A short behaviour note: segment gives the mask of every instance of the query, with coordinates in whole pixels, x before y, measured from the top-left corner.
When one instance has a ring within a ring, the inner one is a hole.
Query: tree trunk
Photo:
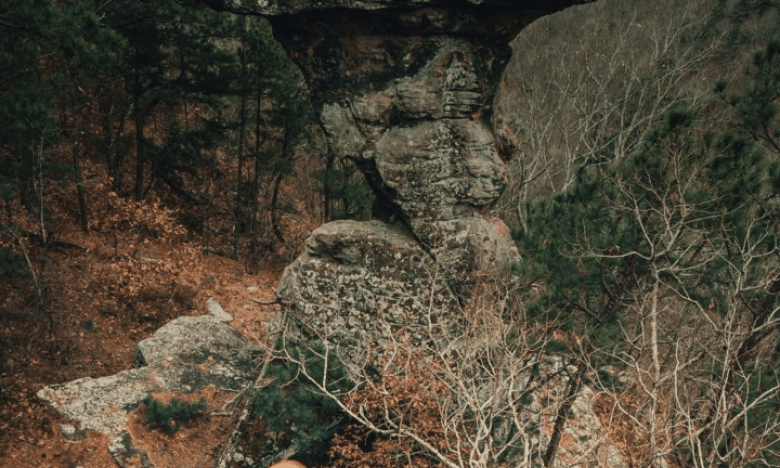
[[[141,108],[140,98],[141,92],[140,74],[138,53],[136,50],[136,65],[135,69],[133,94],[135,117],[137,156],[136,164],[135,195],[135,200],[142,200],[144,195],[143,186],[143,166],[145,157],[144,138],[144,119],[143,112]]]
[[[659,387],[661,379],[661,369],[659,353],[658,328],[658,309],[659,287],[661,283],[660,273],[653,268],[653,286],[651,302],[650,321],[650,331],[651,335],[650,340],[652,360],[652,384],[650,397],[651,401],[650,411],[648,416],[649,430],[648,429],[650,456],[651,456],[650,463],[651,468],[660,468],[664,465],[662,456],[658,447],[657,433],[657,420],[659,408]]]
[[[551,466],[558,449],[563,430],[565,429],[565,422],[581,383],[586,367],[585,363],[580,362],[576,373],[570,379],[568,389],[564,400],[558,410],[552,435],[545,454],[544,461],[544,467],[548,468]]]
[[[48,241],[45,222],[45,202],[44,191],[43,168],[43,158],[45,143],[45,134],[46,130],[45,128],[41,135],[37,150],[37,172],[38,180],[39,224],[43,248],[47,249]]]
[[[238,150],[237,179],[235,204],[234,227],[234,241],[236,256],[240,259],[239,240],[239,234],[242,230],[242,224],[246,224],[245,214],[242,209],[243,204],[242,187],[245,157],[246,117],[246,91],[242,89],[241,101],[239,118],[240,120]],[[246,75],[246,58],[242,57],[244,76]]]
[[[260,154],[262,145],[263,135],[261,124],[262,110],[262,89],[259,85],[257,92],[255,131],[255,141],[254,156],[255,160],[254,169],[254,174],[251,194],[252,198],[250,217],[250,232],[254,237],[257,233],[257,214],[259,210],[260,181],[261,167]]]
[[[75,130],[75,140],[73,143],[73,158],[74,170],[76,178],[77,196],[78,196],[80,216],[80,226],[83,232],[89,232],[89,215],[86,201],[82,175],[80,168],[80,157],[78,143],[79,139],[78,134],[78,130]]]
[[[324,194],[323,209],[323,223],[328,223],[331,219],[330,207],[331,201],[331,190],[330,179],[334,165],[335,157],[334,153],[330,149],[329,143],[328,145],[327,159],[323,181],[323,190]]]
[[[270,218],[271,224],[274,234],[280,243],[284,244],[285,240],[281,231],[279,224],[279,219],[277,206],[280,184],[284,174],[284,170],[280,170],[274,180],[274,184],[270,210]]]

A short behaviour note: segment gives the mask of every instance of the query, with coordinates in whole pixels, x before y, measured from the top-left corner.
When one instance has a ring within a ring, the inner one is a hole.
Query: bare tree
[[[770,182],[759,159],[722,143],[716,144],[694,127],[693,113],[672,114],[663,128],[656,127],[647,149],[621,168],[603,173],[614,194],[607,203],[606,212],[636,237],[628,249],[626,245],[606,247],[591,232],[581,236],[572,251],[599,264],[609,285],[609,265],[634,263],[626,288],[604,288],[625,318],[621,339],[613,346],[595,350],[590,355],[593,375],[598,376],[599,362],[621,362],[622,377],[631,383],[623,392],[611,395],[616,409],[643,441],[633,456],[655,468],[673,464],[699,468],[773,466],[780,460],[780,374],[778,370],[778,334],[780,330],[780,305],[777,288],[780,283],[780,237]],[[737,180],[729,180],[733,171],[740,171]],[[723,164],[730,168],[723,173],[719,169]],[[621,272],[614,277],[627,277]]]
[[[432,298],[422,331],[395,323],[377,313],[375,328],[381,336],[364,350],[344,349],[328,337],[307,326],[307,318],[289,315],[281,335],[285,344],[277,349],[283,359],[296,365],[301,378],[313,386],[315,391],[332,399],[361,431],[380,437],[370,454],[363,455],[381,466],[393,465],[469,468],[501,466],[536,467],[544,460],[545,466],[566,466],[560,463],[553,464],[558,447],[553,426],[562,407],[567,418],[572,404],[582,389],[581,377],[569,359],[547,353],[556,327],[554,322],[538,322],[527,316],[523,303],[509,299],[517,295],[515,282],[485,282],[480,284],[471,301],[460,310],[439,309]],[[365,461],[356,455],[356,442],[350,445],[349,434],[337,435],[333,454],[341,466],[358,466]],[[329,368],[341,364],[346,362],[353,387],[338,391]],[[595,438],[574,457],[596,459],[600,441]],[[354,435],[352,442],[365,436],[361,434]],[[301,329],[309,337],[302,340]]]
[[[518,137],[519,155],[510,164],[508,170],[508,189],[496,208],[502,216],[525,226],[524,206],[527,201],[566,190],[574,183],[577,169],[584,164],[614,163],[637,150],[650,126],[673,107],[682,103],[692,105],[703,100],[713,81],[704,65],[711,61],[721,45],[723,35],[715,30],[707,2],[603,2],[567,10],[539,21],[525,30],[514,43],[514,55],[506,73],[502,94],[497,101],[498,113]]]

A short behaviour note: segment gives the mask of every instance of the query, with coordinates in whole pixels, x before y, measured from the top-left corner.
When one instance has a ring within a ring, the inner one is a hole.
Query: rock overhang
[[[494,120],[493,104],[503,72],[511,57],[510,40],[535,19],[587,0],[206,0],[214,8],[268,17],[274,35],[303,74],[332,158],[352,160],[364,174],[386,218],[405,225],[409,247],[420,260],[406,263],[376,255],[376,250],[389,249],[394,236],[380,224],[328,224],[312,233],[306,252],[283,273],[279,294],[303,328],[317,329],[345,344],[353,333],[370,333],[357,325],[345,337],[338,334],[345,324],[364,324],[371,313],[393,324],[400,310],[413,309],[402,295],[421,278],[436,277],[441,284],[433,296],[454,310],[469,300],[475,278],[502,277],[511,265],[522,260],[503,222],[488,215],[491,207],[505,189],[504,163],[514,152],[512,131]],[[420,304],[428,292],[414,291]]]
[[[253,14],[273,16],[278,15],[299,13],[304,11],[343,8],[356,10],[377,11],[392,9],[412,9],[424,7],[451,7],[466,8],[472,6],[492,7],[510,10],[528,10],[543,15],[549,14],[571,5],[591,2],[595,0],[205,0],[208,4],[215,8],[245,14]]]

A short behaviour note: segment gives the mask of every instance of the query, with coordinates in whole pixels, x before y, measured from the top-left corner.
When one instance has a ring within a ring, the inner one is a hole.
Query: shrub
[[[203,415],[208,405],[206,402],[201,400],[193,403],[184,402],[174,397],[171,402],[167,404],[157,401],[153,397],[149,396],[142,401],[146,408],[145,413],[148,426],[162,431],[169,435],[173,434],[179,430],[182,422],[189,421]]]
[[[326,461],[326,453],[333,435],[344,428],[348,418],[338,405],[329,397],[321,393],[314,384],[304,376],[295,362],[281,361],[270,364],[267,375],[275,380],[273,385],[253,393],[251,411],[255,417],[259,416],[267,423],[269,431],[283,434],[282,440],[269,447],[270,451],[277,452],[294,445],[296,449],[296,457],[308,465],[320,464]],[[345,367],[329,352],[327,366],[322,358],[325,354],[322,349],[298,351],[296,348],[288,351],[296,361],[305,360],[313,375],[322,375],[322,372],[327,372],[329,383],[328,390],[334,392],[351,389],[354,385],[347,377]]]

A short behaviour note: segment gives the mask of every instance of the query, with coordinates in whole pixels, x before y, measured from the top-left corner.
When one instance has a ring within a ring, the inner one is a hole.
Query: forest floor
[[[117,466],[107,450],[107,436],[88,432],[86,440],[74,443],[63,440],[61,425],[69,423],[36,397],[36,392],[45,386],[87,377],[98,378],[132,368],[136,343],[151,336],[160,327],[180,315],[207,315],[206,300],[214,297],[234,319],[229,324],[259,344],[263,336],[264,310],[250,299],[271,300],[284,263],[277,257],[262,264],[255,274],[249,274],[242,262],[203,251],[203,238],[174,228],[169,233],[144,236],[117,230],[82,232],[75,224],[65,222],[51,227],[58,237],[45,252],[36,251],[35,241],[21,241],[38,275],[39,287],[25,275],[0,282],[0,343],[4,364],[0,376],[7,389],[7,398],[0,398],[0,467],[17,468],[108,468]],[[145,428],[141,418],[131,421],[129,429],[148,451],[164,455],[155,462],[157,467],[199,468],[213,465],[219,444],[229,436],[234,418],[210,415],[170,436]],[[208,415],[236,394],[212,389],[197,397],[209,402]]]

